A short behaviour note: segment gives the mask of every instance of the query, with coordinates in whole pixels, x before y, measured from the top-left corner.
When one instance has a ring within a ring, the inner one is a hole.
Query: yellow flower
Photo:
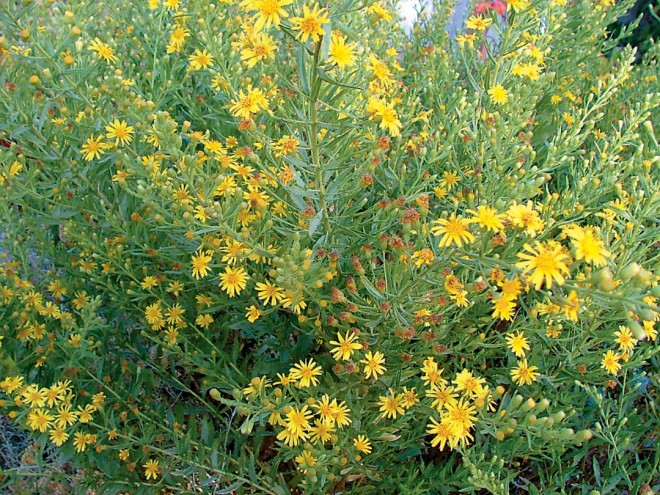
[[[430,265],[434,261],[435,257],[432,251],[428,248],[424,248],[424,249],[417,251],[413,254],[411,258],[414,262],[417,267],[421,267],[423,265]]]
[[[315,377],[322,375],[323,372],[321,367],[316,364],[314,360],[311,357],[310,359],[301,361],[292,367],[290,371],[290,374],[293,379],[297,381],[298,388],[305,388],[311,386],[309,385],[316,386],[320,381]]]
[[[547,289],[551,288],[554,282],[561,286],[565,281],[564,275],[569,275],[570,273],[566,263],[570,261],[569,257],[562,251],[562,247],[559,243],[551,241],[544,244],[536,241],[534,247],[528,244],[524,244],[524,249],[529,252],[518,253],[518,257],[524,261],[517,262],[516,266],[523,269],[525,274],[532,273],[529,280],[538,291],[544,283]]]
[[[94,51],[96,54],[99,60],[102,59],[107,63],[116,62],[119,60],[115,54],[113,48],[106,44],[102,42],[96,37],[89,45],[89,50]]]
[[[332,439],[332,434],[336,431],[332,424],[324,421],[316,420],[315,422],[314,426],[311,427],[309,431],[311,436],[311,441],[315,443],[319,441],[323,443],[327,442]]]
[[[248,119],[254,114],[261,110],[267,109],[269,105],[265,95],[259,88],[254,89],[248,88],[247,93],[241,90],[238,95],[238,99],[233,99],[230,104],[229,109],[233,116]]]
[[[262,314],[261,310],[254,305],[252,305],[247,308],[246,309],[246,317],[249,322],[252,323],[258,319],[261,315]]]
[[[76,423],[78,417],[78,413],[70,410],[72,405],[66,405],[61,407],[57,410],[56,421],[57,425],[61,427],[65,427],[70,426]]]
[[[195,70],[205,69],[209,67],[213,64],[213,56],[206,51],[205,49],[201,51],[197,49],[194,54],[189,57],[190,69]]]
[[[519,12],[522,10],[527,9],[530,5],[530,0],[508,0],[507,6],[507,10],[513,9],[515,12]]]
[[[619,362],[622,356],[615,354],[612,350],[608,350],[603,356],[601,363],[601,368],[603,368],[608,372],[614,375],[616,375],[621,368],[621,364]]]
[[[50,439],[53,444],[59,447],[63,445],[69,437],[69,435],[62,426],[58,425],[49,432]]]
[[[504,226],[502,222],[502,214],[498,214],[496,210],[488,206],[482,205],[477,207],[477,210],[467,210],[473,217],[466,221],[469,223],[476,223],[488,230],[494,232],[498,232],[503,230]]]
[[[304,474],[306,473],[308,468],[315,466],[317,462],[317,459],[310,450],[305,449],[300,455],[295,457],[294,460],[299,464],[298,468],[302,470]]]
[[[292,4],[294,0],[258,0],[251,2],[253,9],[258,11],[253,17],[255,21],[254,30],[259,31],[263,28],[269,29],[272,24],[279,29],[281,19],[288,17],[288,13],[282,7]]]
[[[130,143],[132,140],[132,135],[134,130],[132,126],[128,126],[125,121],[119,121],[118,119],[114,119],[114,121],[106,126],[105,128],[107,132],[106,137],[109,139],[115,139],[117,144],[125,145]]]
[[[355,43],[347,43],[345,39],[341,34],[333,32],[329,48],[328,57],[328,62],[336,64],[339,69],[342,69],[354,65],[355,61],[355,56],[354,52],[355,48]]]
[[[199,250],[196,254],[192,256],[192,274],[195,279],[205,278],[210,271],[209,265],[212,260],[213,256],[213,252],[209,250],[203,251]]]
[[[167,323],[174,325],[179,326],[184,323],[183,316],[185,314],[185,310],[181,307],[179,303],[175,303],[172,307],[168,308],[165,313]]]
[[[250,44],[241,50],[241,60],[247,63],[248,68],[254,67],[259,62],[274,58],[277,46],[272,38],[267,33],[260,32],[250,39]]]
[[[238,295],[246,287],[249,276],[242,267],[235,268],[227,266],[224,273],[220,274],[220,288],[224,291],[231,297]]]
[[[584,259],[586,263],[590,263],[597,267],[604,266],[611,255],[604,247],[604,242],[598,237],[593,228],[589,227],[585,228],[575,226],[565,229],[565,232],[571,239],[572,244],[575,250],[575,257],[578,261]]]
[[[499,105],[505,104],[508,100],[508,92],[502,85],[498,84],[498,85],[491,87],[488,91],[491,101]]]
[[[446,387],[442,385],[431,384],[431,388],[426,391],[426,397],[433,398],[432,407],[436,408],[438,411],[442,411],[445,406],[449,404],[456,404],[458,396],[453,387]]]
[[[453,242],[458,248],[462,247],[464,243],[470,243],[475,241],[475,237],[468,229],[468,222],[452,213],[450,219],[439,219],[434,222],[436,225],[431,228],[431,232],[436,236],[444,235],[443,236],[439,243],[439,247],[445,247],[450,246]]]
[[[394,79],[388,66],[382,61],[378,59],[375,55],[371,54],[369,57],[369,65],[365,68],[372,73],[372,77],[380,83],[384,89],[388,89],[391,86]]]
[[[520,385],[525,385],[533,383],[537,379],[538,375],[535,371],[539,368],[535,366],[529,366],[527,360],[523,359],[517,363],[519,365],[511,370],[511,376],[513,381]]]
[[[365,435],[359,435],[354,439],[353,444],[355,449],[365,454],[370,454],[372,450],[371,442]]]
[[[473,16],[468,17],[470,18],[466,22],[466,27],[469,29],[473,29],[479,31],[485,31],[492,23],[492,18],[485,18],[481,16]]]
[[[27,421],[27,425],[33,430],[37,430],[43,433],[49,429],[54,418],[49,412],[44,410],[40,408],[32,409],[28,415]]]
[[[257,292],[257,297],[265,304],[276,305],[285,298],[284,290],[274,285],[268,280],[264,283],[258,283],[254,286]]]
[[[310,426],[309,420],[313,417],[313,412],[309,410],[307,404],[300,409],[294,407],[290,407],[290,410],[286,413],[285,418],[286,425],[285,428],[293,433],[301,434],[309,430]]]
[[[335,398],[331,403],[332,411],[332,415],[335,424],[339,427],[348,426],[352,421],[348,415],[350,411],[344,401],[339,404]]]
[[[377,352],[373,353],[369,350],[365,355],[364,359],[359,362],[365,364],[364,370],[366,379],[372,378],[377,379],[379,375],[385,374],[386,368],[382,365],[385,361],[384,356],[381,352]]]
[[[164,319],[161,308],[161,303],[162,302],[158,301],[153,304],[146,307],[145,312],[145,318],[150,325],[155,329],[159,329],[166,324]]]
[[[40,408],[44,406],[46,402],[47,389],[43,388],[41,389],[36,385],[30,385],[22,392],[21,396],[24,402],[31,407],[36,408]]]
[[[525,205],[514,202],[513,204],[506,212],[514,225],[514,226],[524,228],[527,234],[533,237],[546,226],[540,218],[538,213],[534,208],[534,204],[532,201],[528,201]]]
[[[525,350],[530,350],[530,347],[528,341],[525,337],[523,332],[518,332],[506,335],[506,341],[508,346],[517,357],[521,358],[525,356]]]
[[[367,110],[370,120],[374,120],[379,123],[379,127],[388,131],[392,137],[397,137],[400,133],[402,127],[402,123],[398,118],[398,114],[394,108],[393,104],[387,103],[383,101],[379,98],[374,96],[369,99],[367,105]]]
[[[362,349],[362,345],[358,342],[356,342],[357,338],[354,332],[348,331],[345,337],[338,332],[337,335],[338,341],[331,341],[330,344],[337,346],[330,351],[335,360],[349,360],[354,352],[354,351]]]
[[[633,335],[631,331],[628,327],[621,325],[618,331],[613,334],[617,337],[614,341],[619,345],[619,349],[624,352],[628,354],[632,354],[636,343],[637,342]]]
[[[297,36],[303,43],[310,37],[317,43],[322,35],[324,35],[323,25],[329,22],[327,15],[323,15],[321,10],[315,5],[311,11],[306,4],[303,8],[303,17],[295,17],[291,19],[293,29],[299,31]]]
[[[473,375],[471,371],[467,369],[460,371],[453,382],[456,386],[456,391],[462,391],[470,397],[476,396],[481,388],[486,382],[483,378]]]
[[[394,392],[392,388],[389,388],[388,395],[379,397],[380,401],[378,405],[380,404],[381,418],[389,418],[396,419],[398,414],[404,415],[405,411],[402,405],[402,395]]]
[[[84,160],[89,161],[100,158],[100,157],[106,149],[106,145],[103,141],[103,135],[100,135],[96,138],[90,136],[81,148]]]
[[[149,459],[143,466],[145,470],[145,476],[147,480],[153,479],[155,480],[159,475],[161,471],[158,460]]]
[[[435,436],[431,441],[431,446],[434,447],[439,446],[439,448],[442,452],[449,441],[449,448],[452,449],[455,445],[455,436],[449,422],[445,420],[439,421],[432,417],[430,417],[430,423],[427,424],[427,433]]]
[[[195,324],[200,327],[206,329],[212,324],[214,320],[211,314],[201,314],[196,317]]]
[[[74,439],[73,444],[75,448],[76,452],[80,453],[85,451],[89,442],[91,445],[92,436],[96,442],[95,435],[86,434],[81,432],[75,432],[74,435]]]
[[[421,370],[423,372],[422,379],[426,386],[439,385],[444,385],[448,382],[440,376],[442,375],[443,369],[438,367],[433,357],[429,357],[424,361],[423,366]]]
[[[404,404],[403,404],[406,409],[409,409],[419,402],[419,398],[416,391],[414,387],[408,391],[407,387],[403,387],[402,397]]]
[[[495,297],[492,299],[493,309],[492,318],[498,318],[505,321],[512,321],[514,316],[516,305],[515,301],[510,298],[500,294],[500,297]]]
[[[477,419],[475,415],[476,413],[476,409],[462,399],[454,404],[447,404],[443,420],[447,422],[455,435],[463,435],[464,431],[472,427]]]

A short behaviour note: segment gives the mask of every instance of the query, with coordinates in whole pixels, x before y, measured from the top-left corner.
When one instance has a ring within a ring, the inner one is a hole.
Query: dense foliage
[[[446,32],[453,5],[443,1],[407,36],[399,26],[392,1],[241,0],[7,1],[0,3],[0,211],[4,232],[0,265],[0,411],[14,426],[32,432],[21,466],[5,466],[2,482],[16,493],[29,493],[50,464],[80,492],[91,486],[100,493],[492,493],[650,493],[660,488],[657,321],[660,317],[660,179],[657,48],[652,41],[640,64],[632,48],[618,50],[607,29],[633,2],[606,0],[496,0],[475,2],[458,33]]]

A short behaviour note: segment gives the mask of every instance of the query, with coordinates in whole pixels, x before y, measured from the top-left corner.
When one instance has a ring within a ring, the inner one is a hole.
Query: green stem
[[[312,76],[312,91],[310,97],[310,142],[312,161],[315,171],[315,180],[319,195],[319,201],[322,214],[322,219],[324,230],[329,241],[331,234],[331,229],[326,200],[326,193],[322,167],[319,156],[317,102],[321,84],[321,79],[318,75],[317,70],[322,42],[320,39],[316,45],[313,57]]]

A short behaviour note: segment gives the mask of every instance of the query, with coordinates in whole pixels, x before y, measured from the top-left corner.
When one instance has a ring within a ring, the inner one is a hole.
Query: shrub
[[[657,47],[652,46],[644,63],[635,66],[632,48],[605,58],[617,41],[608,38],[607,27],[632,3],[510,0],[476,3],[464,28],[452,39],[444,30],[453,6],[439,2],[408,38],[398,27],[391,2],[345,0],[326,5],[291,0],[102,2],[10,1],[0,6],[2,215],[6,235],[0,285],[2,325],[2,410],[16,425],[31,431],[36,457],[52,444],[79,484],[104,493],[523,493],[647,492],[658,487],[657,344],[660,197],[657,146]],[[22,472],[7,469],[4,479],[10,486]]]

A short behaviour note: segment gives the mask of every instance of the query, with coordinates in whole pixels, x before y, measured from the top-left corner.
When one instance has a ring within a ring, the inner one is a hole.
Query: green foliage
[[[657,45],[651,42],[640,64],[633,48],[619,49],[606,30],[633,2],[529,0],[472,4],[469,20],[454,39],[444,30],[454,5],[443,1],[407,35],[399,28],[392,2],[344,0],[327,5],[279,0],[280,18],[269,18],[264,0],[68,2],[11,0],[0,6],[0,215],[6,236],[0,239],[0,411],[33,442],[20,463],[4,464],[2,483],[18,494],[57,468],[81,492],[90,486],[100,493],[494,493],[651,493],[660,489],[657,400],[660,197]]]

